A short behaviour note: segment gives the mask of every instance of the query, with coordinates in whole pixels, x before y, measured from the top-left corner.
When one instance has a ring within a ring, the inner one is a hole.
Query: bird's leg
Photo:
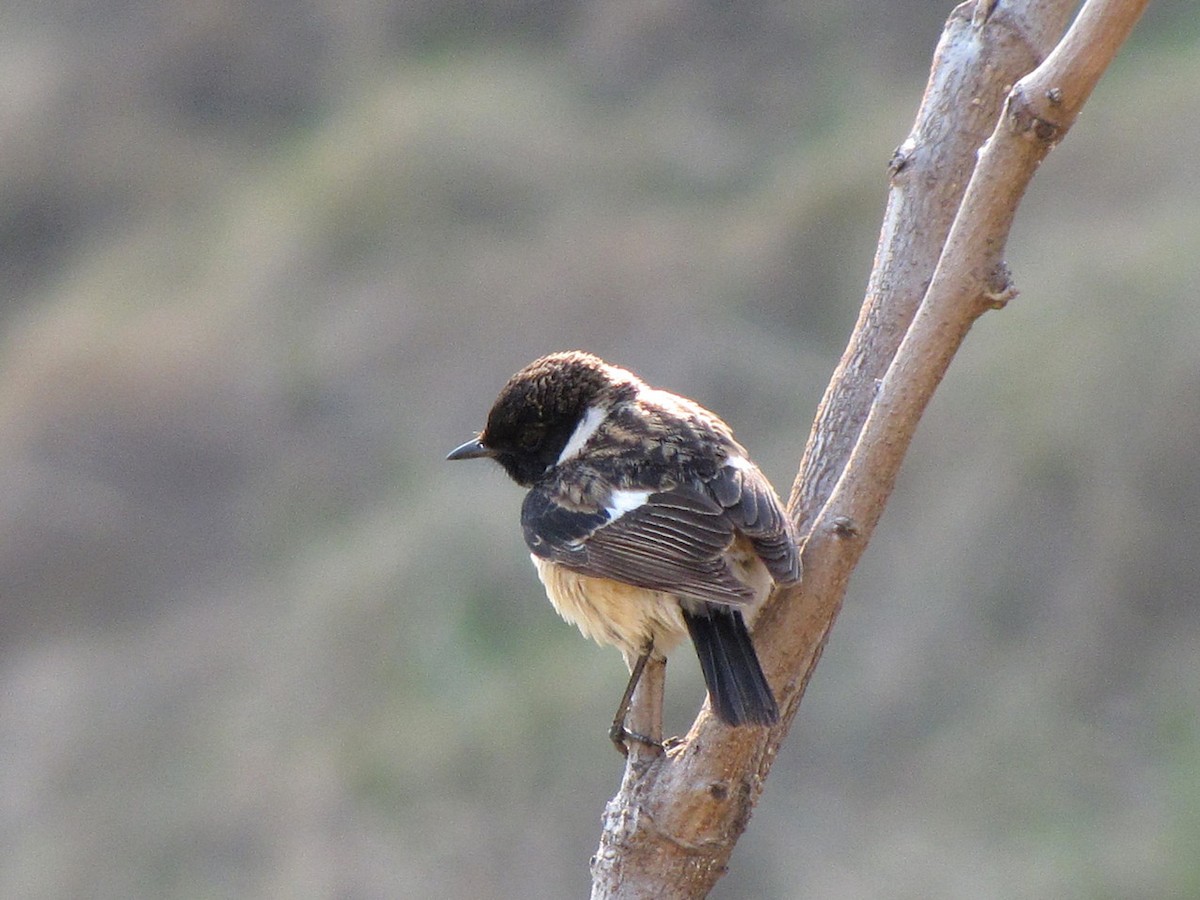
[[[634,692],[640,680],[649,658],[650,647],[641,653],[631,668],[631,673],[609,730],[609,736],[614,745],[622,755],[628,756],[627,739],[640,740],[643,736],[634,734],[626,729],[626,721],[631,705]]]
[[[662,718],[665,677],[665,660],[654,656],[652,642],[648,642],[632,666],[630,677],[613,720],[609,735],[614,744],[623,755],[628,755],[630,740],[653,749],[656,754],[662,751]]]

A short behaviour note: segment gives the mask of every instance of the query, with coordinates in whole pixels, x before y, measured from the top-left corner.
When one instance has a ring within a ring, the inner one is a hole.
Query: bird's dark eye
[[[522,431],[519,438],[519,444],[522,449],[527,450],[532,450],[537,448],[540,444],[544,435],[544,430],[539,427],[529,427]]]

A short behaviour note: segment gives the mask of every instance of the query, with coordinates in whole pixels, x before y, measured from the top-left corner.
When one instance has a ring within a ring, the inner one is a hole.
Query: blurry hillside
[[[514,369],[547,350],[585,346],[720,411],[786,494],[816,405],[857,314],[886,193],[885,162],[910,125],[947,4],[527,2],[10,2],[0,8],[0,647],[0,897],[580,897],[602,809],[621,772],[603,731],[626,676],[617,653],[588,645],[545,603],[515,525],[521,493],[488,467],[443,464],[443,454],[478,428],[497,388]],[[1199,27],[1191,3],[1162,0],[1033,185],[1009,251],[1021,297],[975,329],[921,430],[893,502],[859,572],[791,740],[718,894],[723,897],[1179,897],[1200,895],[1200,479],[1200,228]],[[694,662],[681,652],[671,666],[669,721],[684,728],[704,694]]]

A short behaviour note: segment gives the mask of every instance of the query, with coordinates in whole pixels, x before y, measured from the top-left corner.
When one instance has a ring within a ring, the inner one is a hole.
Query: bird
[[[579,349],[546,354],[515,373],[502,388],[477,436],[448,453],[447,460],[486,458],[496,461],[518,486],[529,489],[520,508],[523,535],[539,577],[555,610],[586,636],[621,650],[631,675],[608,735],[621,752],[628,753],[628,741],[662,744],[624,727],[631,699],[648,659],[662,660],[688,636],[692,640],[715,716],[729,726],[772,726],[780,720],[777,701],[758,660],[746,621],[777,585],[797,584],[803,574],[795,529],[774,489],[721,418],[690,399],[648,385],[632,372]]]

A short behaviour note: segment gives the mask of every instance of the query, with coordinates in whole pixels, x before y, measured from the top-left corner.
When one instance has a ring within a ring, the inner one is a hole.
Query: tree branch
[[[1044,59],[1065,28],[1076,0],[1053,0],[1024,11],[1015,3],[996,9],[994,2],[964,2],[951,13],[934,55],[930,77],[911,133],[895,152],[889,165],[891,185],[875,260],[859,320],[822,401],[788,503],[803,533],[808,531],[839,478],[873,402],[878,382],[886,371],[931,280],[975,164],[977,151],[993,130],[1010,86]]]
[[[759,616],[755,643],[781,703],[783,721],[774,729],[728,729],[703,709],[686,738],[666,756],[631,755],[619,793],[607,804],[599,851],[593,861],[593,898],[702,897],[723,873],[734,844],[743,831],[839,611],[847,582],[879,519],[921,415],[972,323],[988,309],[1002,306],[1014,293],[1002,256],[1016,208],[1041,160],[1064,135],[1149,0],[1088,0],[1057,47],[1074,3],[1058,0],[999,3],[981,0],[957,7],[946,24],[914,129],[892,159],[890,193],[874,267],[859,321],[819,409],[788,506],[806,537],[804,584],[779,593]]]

